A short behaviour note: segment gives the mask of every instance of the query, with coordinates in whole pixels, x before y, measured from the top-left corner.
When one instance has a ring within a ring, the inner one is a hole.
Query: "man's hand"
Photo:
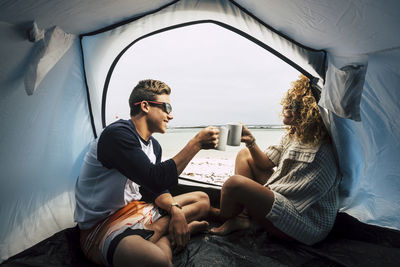
[[[219,131],[219,129],[215,127],[209,126],[200,131],[194,138],[200,145],[201,149],[211,149],[216,147],[218,143]]]
[[[208,149],[215,148],[218,143],[219,129],[215,127],[210,126],[201,130],[196,136],[191,139],[188,143],[173,159],[175,162],[177,169],[177,174],[180,175],[195,155],[202,149]]]
[[[178,252],[182,250],[186,246],[189,241],[190,237],[190,235],[187,222],[184,214],[182,210],[176,206],[172,206],[170,212],[169,235],[170,235],[171,243],[172,247],[175,247],[175,252]]]
[[[189,240],[190,236],[188,226],[185,215],[183,211],[179,205],[174,205],[175,201],[170,193],[165,193],[158,196],[155,200],[155,204],[159,207],[167,211],[170,215],[170,219],[168,229],[170,239],[172,247],[175,247],[175,251],[179,251],[183,249],[187,244]]]

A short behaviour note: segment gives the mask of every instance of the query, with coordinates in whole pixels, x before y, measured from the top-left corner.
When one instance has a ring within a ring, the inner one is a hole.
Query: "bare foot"
[[[188,224],[189,231],[191,235],[207,230],[209,223],[206,221],[192,221],[192,222]]]
[[[242,230],[246,229],[250,227],[250,222],[249,218],[242,216],[238,216],[228,220],[224,223],[221,226],[212,228],[209,232],[212,234],[219,235],[226,235],[230,233],[238,230]]]

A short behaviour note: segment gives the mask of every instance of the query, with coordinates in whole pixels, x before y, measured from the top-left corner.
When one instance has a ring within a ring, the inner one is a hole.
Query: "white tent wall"
[[[84,1],[42,0],[0,0],[0,124],[0,184],[0,262],[60,230],[73,225],[72,213],[74,208],[73,187],[81,165],[82,158],[93,135],[88,106],[80,47],[77,40],[43,80],[32,96],[25,94],[24,77],[34,51],[34,44],[26,40],[24,22],[36,20],[40,28],[47,29],[58,24],[66,32],[77,35],[96,30],[114,23],[149,12],[173,1],[155,0],[126,1],[122,0],[109,1],[89,0]],[[337,149],[343,177],[342,188],[342,210],[368,223],[400,229],[400,146],[400,122],[398,118],[400,98],[400,50],[400,36],[397,32],[400,25],[400,2],[396,0],[378,1],[361,0],[319,1],[300,0],[296,1],[284,0],[259,1],[255,0],[242,0],[237,2],[262,21],[300,43],[315,49],[325,49],[330,56],[329,63],[346,58],[350,64],[352,58],[367,58],[368,67],[361,100],[360,123],[329,114],[330,127]]]
[[[395,229],[400,229],[400,183],[400,121],[399,117],[400,111],[400,70],[399,66],[400,58],[400,49],[377,53],[368,55],[368,68],[361,101],[361,123],[341,118],[331,114],[331,127],[338,150],[340,165],[343,175],[341,198],[341,209],[364,222]]]
[[[1,186],[0,201],[1,205],[0,214],[0,253],[2,261],[59,231],[64,228],[73,226],[74,195],[73,190],[87,145],[94,138],[88,111],[86,91],[81,60],[81,52],[78,37],[73,45],[47,75],[33,95],[28,96],[24,87],[24,76],[28,60],[22,60],[22,64],[16,68],[12,76],[2,77],[0,95],[0,106],[1,110],[0,123],[0,152]],[[13,55],[24,55],[28,59],[35,50],[35,45],[26,40],[20,39],[16,42],[2,43],[2,55],[5,51]],[[2,27],[0,35],[10,31],[10,27]]]

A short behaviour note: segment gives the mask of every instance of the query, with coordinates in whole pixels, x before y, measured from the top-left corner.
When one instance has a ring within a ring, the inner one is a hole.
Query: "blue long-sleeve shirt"
[[[163,193],[168,192],[168,188],[177,184],[178,178],[175,162],[171,159],[161,163],[161,158],[162,152],[161,147],[155,138],[151,137],[148,141],[142,139],[137,132],[134,125],[131,120],[120,120],[108,126],[104,129],[99,138],[93,141],[85,157],[81,172],[76,184],[75,197],[76,195],[76,207],[74,217],[81,229],[89,229],[99,221],[108,216],[128,203],[134,200],[140,200],[142,196],[139,191],[139,186],[141,186],[153,194],[154,198]]]

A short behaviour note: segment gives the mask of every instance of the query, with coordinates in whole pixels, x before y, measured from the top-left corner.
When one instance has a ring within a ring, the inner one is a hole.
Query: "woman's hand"
[[[246,147],[250,147],[254,145],[255,141],[255,139],[251,132],[249,130],[245,125],[242,125],[242,133],[241,142],[244,142],[246,145]]]
[[[250,150],[251,156],[254,162],[255,166],[259,169],[264,171],[268,171],[272,170],[273,167],[275,167],[274,163],[269,159],[266,153],[262,152],[256,143],[255,137],[252,135],[248,128],[244,125],[242,127],[242,136],[241,141],[245,143],[246,143],[246,147]]]

